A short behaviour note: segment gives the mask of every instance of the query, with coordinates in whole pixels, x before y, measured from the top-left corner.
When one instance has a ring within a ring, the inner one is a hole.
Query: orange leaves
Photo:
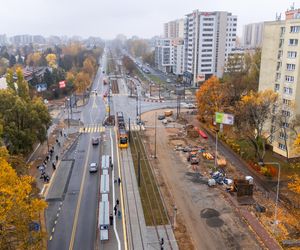
[[[56,62],[57,58],[55,54],[51,53],[47,55],[46,58],[47,64],[48,62],[49,67],[53,68],[57,68],[57,64]]]
[[[196,97],[198,104],[198,109],[200,116],[206,118],[215,114],[215,112],[222,111],[223,109],[222,105],[223,99],[222,90],[222,86],[220,83],[218,78],[214,76],[210,78],[201,85],[196,93]]]
[[[34,180],[31,176],[23,176],[19,177],[13,169],[8,163],[4,157],[0,157],[0,221],[1,225],[0,230],[0,235],[5,237],[0,237],[0,245],[4,247],[11,243],[14,239],[16,250],[21,246],[31,244],[29,243],[35,241],[31,239],[34,235],[30,234],[28,225],[33,221],[39,221],[39,214],[46,206],[46,202],[34,197],[31,186]]]
[[[300,176],[295,174],[292,176],[290,176],[290,180],[291,180],[288,184],[288,188],[292,191],[298,194],[300,194]]]

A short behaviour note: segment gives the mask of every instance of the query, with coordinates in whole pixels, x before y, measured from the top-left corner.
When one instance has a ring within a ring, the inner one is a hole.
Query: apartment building
[[[174,63],[173,67],[172,72],[173,73],[178,76],[182,76],[184,72],[184,64],[185,50],[184,43],[183,39],[178,38],[173,40],[173,45],[174,57],[173,61]]]
[[[172,70],[174,63],[174,48],[173,39],[171,38],[160,38],[156,40],[155,53],[155,65],[157,69],[163,72],[168,73],[172,72]]]
[[[184,36],[184,26],[185,20],[183,19],[176,19],[178,20],[171,21],[164,24],[164,37],[167,38],[183,38]]]
[[[211,12],[203,12],[196,10],[191,13],[186,15],[185,24],[184,42],[185,46],[185,67],[183,77],[184,81],[195,86],[206,79],[213,75],[221,78],[224,72],[225,62],[228,56],[235,47],[237,27],[237,16],[235,16],[230,13],[221,11]]]
[[[243,27],[242,44],[243,47],[246,48],[251,48],[253,49],[258,48],[262,46],[262,40],[263,34],[264,22],[259,22],[261,23],[254,23],[248,24]]]
[[[279,94],[279,99],[278,104],[273,107],[271,120],[265,128],[265,133],[270,136],[270,141],[273,147],[274,152],[285,157],[292,158],[299,156],[293,148],[295,136],[291,129],[291,124],[292,120],[295,116],[300,114],[300,27],[300,9],[286,11],[286,18],[282,21],[265,22],[263,35],[262,52],[259,86],[259,90],[271,89]]]

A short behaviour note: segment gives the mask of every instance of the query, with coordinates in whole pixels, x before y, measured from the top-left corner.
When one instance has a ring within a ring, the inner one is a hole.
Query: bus
[[[118,144],[121,149],[123,148],[127,148],[128,146],[128,134],[126,130],[125,122],[123,114],[123,112],[117,112],[117,119],[118,137]]]

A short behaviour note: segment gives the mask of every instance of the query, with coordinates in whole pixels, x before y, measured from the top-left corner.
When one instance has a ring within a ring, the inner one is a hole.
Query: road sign
[[[216,113],[216,123],[231,125],[233,125],[234,121],[234,115],[230,114],[216,112],[215,115]]]

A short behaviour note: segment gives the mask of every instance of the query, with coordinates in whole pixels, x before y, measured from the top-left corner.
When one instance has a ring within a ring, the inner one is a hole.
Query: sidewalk
[[[266,248],[272,250],[279,250],[283,249],[281,247],[278,243],[269,233],[262,225],[257,218],[257,217],[250,212],[244,207],[239,206],[235,198],[233,198],[230,194],[226,194],[225,197],[236,209],[238,213],[242,216],[245,221],[250,227],[254,232],[256,235],[263,243]]]

